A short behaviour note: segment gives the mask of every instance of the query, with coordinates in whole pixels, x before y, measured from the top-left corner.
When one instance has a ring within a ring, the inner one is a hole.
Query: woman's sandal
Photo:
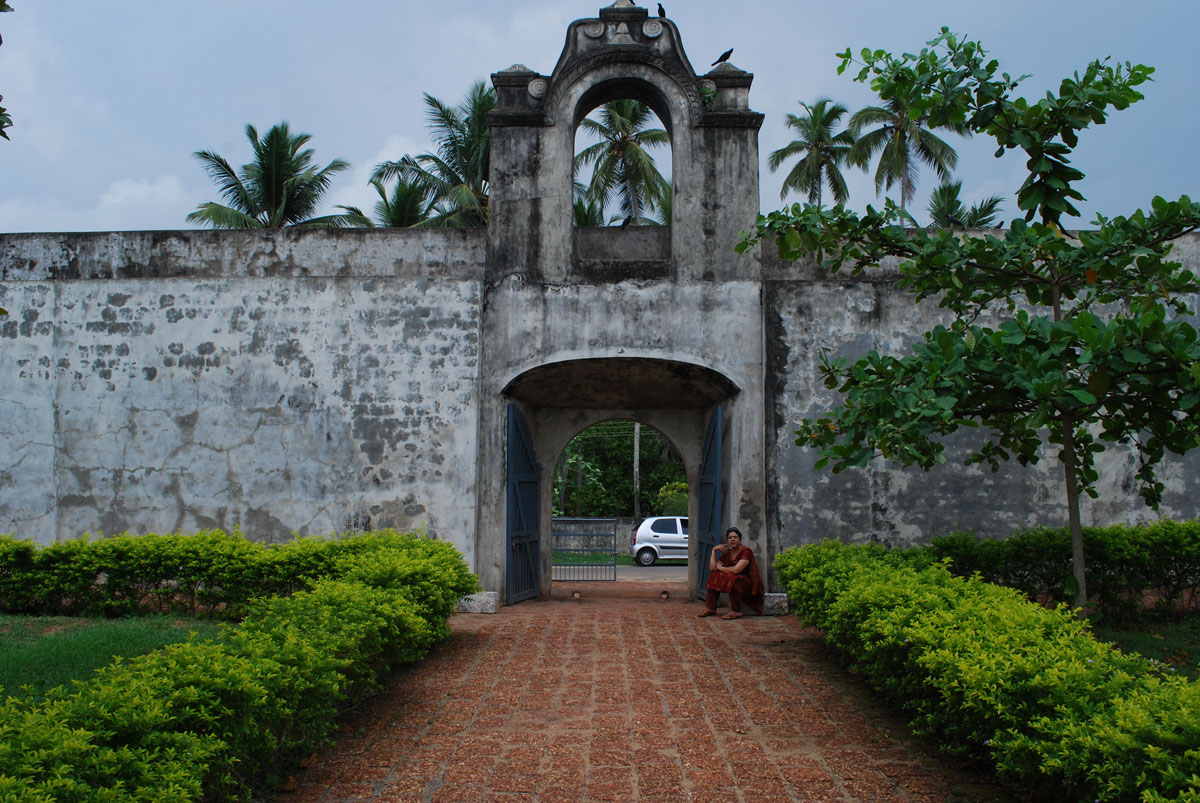
[[[725,620],[731,620],[740,618],[744,615],[739,612],[731,612],[720,617]]]
[[[716,610],[706,610],[699,614],[699,617],[705,617],[712,616],[716,614]]]

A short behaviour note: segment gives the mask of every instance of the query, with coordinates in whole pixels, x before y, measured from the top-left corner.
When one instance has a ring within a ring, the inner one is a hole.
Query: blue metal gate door
[[[539,511],[540,505],[539,472],[528,427],[516,405],[509,404],[507,418],[508,463],[507,468],[507,573],[507,604],[513,604],[537,596],[539,591]]]
[[[709,572],[709,561],[713,548],[722,541],[721,533],[722,517],[722,446],[723,434],[723,406],[717,406],[708,423],[703,444],[698,494],[699,510],[697,558],[698,564],[698,595],[702,600],[706,594],[705,587]]]

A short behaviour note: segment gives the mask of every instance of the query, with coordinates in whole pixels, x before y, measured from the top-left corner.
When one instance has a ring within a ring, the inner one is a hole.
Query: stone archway
[[[596,423],[613,418],[629,419],[656,429],[670,441],[682,457],[689,486],[689,515],[695,519],[700,511],[698,495],[704,435],[714,411],[740,394],[739,386],[718,371],[698,364],[658,358],[605,357],[564,360],[534,367],[513,378],[503,389],[504,397],[519,405],[530,427],[533,450],[544,465],[555,459],[573,436]],[[541,594],[550,592],[552,493],[549,483],[543,483],[540,492],[541,531],[540,562]],[[696,559],[689,562],[689,582],[694,590],[698,581]]]

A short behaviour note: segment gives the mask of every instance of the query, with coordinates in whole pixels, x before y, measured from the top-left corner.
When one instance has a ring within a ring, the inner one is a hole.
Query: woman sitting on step
[[[699,616],[704,617],[716,614],[720,592],[725,592],[729,598],[730,611],[722,619],[736,619],[742,616],[743,601],[757,614],[763,613],[764,589],[754,555],[751,549],[742,544],[742,533],[735,527],[731,527],[726,531],[727,545],[715,546],[710,557],[705,610]]]

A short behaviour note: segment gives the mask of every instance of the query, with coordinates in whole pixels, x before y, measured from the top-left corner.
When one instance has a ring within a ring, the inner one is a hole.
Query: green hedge
[[[1083,529],[1085,561],[1089,601],[1105,614],[1120,617],[1139,611],[1148,595],[1155,606],[1169,611],[1194,605],[1200,585],[1200,521],[1177,522],[1164,520],[1147,525],[1094,527]],[[1037,528],[1020,531],[1005,539],[982,539],[972,534],[960,532],[932,539],[925,548],[938,560],[950,559],[953,572],[967,577],[977,572],[987,581],[1021,590],[1029,599],[1054,603],[1073,600],[1065,585],[1072,572],[1070,534],[1066,528]]]
[[[0,536],[0,612],[48,615],[115,616],[132,614],[176,612],[239,619],[251,598],[291,594],[336,571],[336,566],[345,556],[375,549],[384,542],[395,548],[395,532],[382,531],[337,538],[304,537],[282,545],[266,545],[246,540],[240,532],[213,530],[187,534],[123,536],[95,539],[88,537],[42,546],[8,536]]]
[[[459,554],[449,545],[410,535],[384,531],[329,542],[333,546],[317,549],[307,542],[299,550],[310,568],[322,566],[328,576],[289,596],[268,597],[247,602],[245,619],[237,626],[228,625],[216,640],[175,645],[138,658],[113,664],[88,681],[50,692],[44,703],[34,705],[10,697],[0,707],[0,799],[7,801],[171,801],[245,799],[254,792],[277,788],[279,769],[327,741],[339,709],[376,689],[381,674],[402,663],[419,660],[448,630],[446,620],[459,598],[478,589]]]
[[[876,548],[827,543],[785,551],[776,558],[775,567],[801,619],[823,630],[827,641],[845,653],[863,679],[910,711],[915,731],[937,738],[951,752],[993,763],[1001,777],[1020,784],[1046,799],[1125,801],[1200,800],[1200,688],[1141,657],[1123,654],[1092,638],[1087,626],[1064,608],[1051,610],[1024,600],[1018,592],[971,578],[954,577],[944,566],[912,564],[905,556]]]

